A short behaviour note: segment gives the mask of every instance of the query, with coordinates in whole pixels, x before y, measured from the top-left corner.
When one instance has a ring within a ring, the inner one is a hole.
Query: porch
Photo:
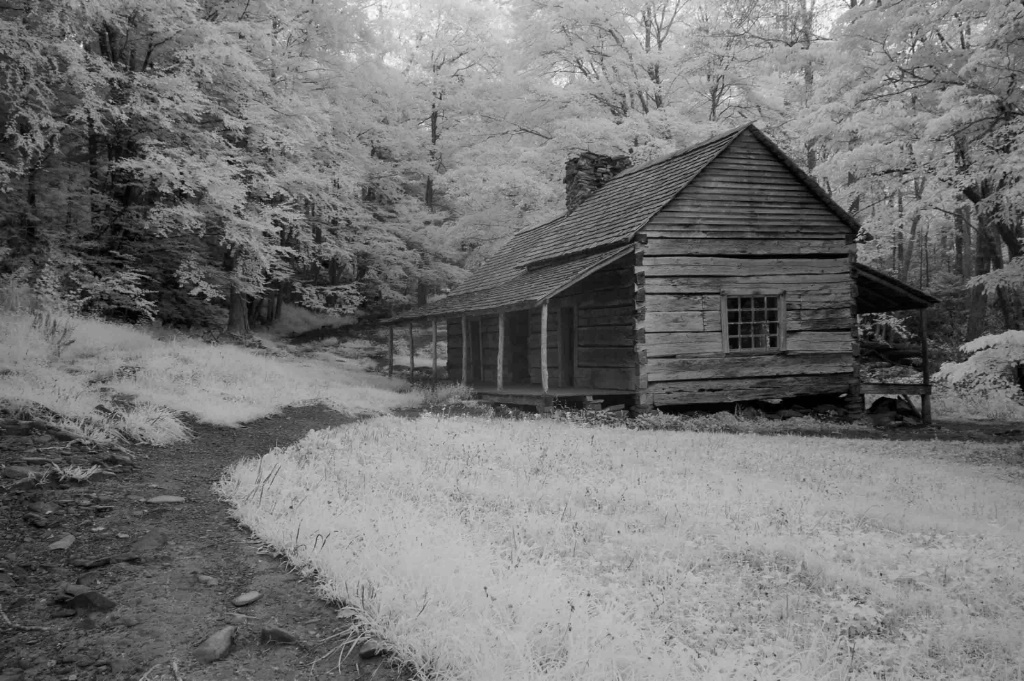
[[[556,402],[568,404],[577,407],[598,409],[613,404],[632,405],[636,395],[636,391],[580,387],[549,387],[545,390],[541,385],[533,384],[499,386],[492,384],[478,384],[469,386],[477,399],[494,404],[533,406],[541,413],[549,412]]]
[[[911,395],[919,396],[921,421],[926,425],[931,423],[931,389],[927,336],[927,307],[940,301],[935,298],[877,270],[855,263],[854,270],[857,283],[857,314],[917,310],[918,332],[921,343],[911,354],[920,358],[920,375],[916,380],[880,380],[872,376],[863,377],[853,397],[859,401],[863,410],[865,395],[898,395],[909,403]],[[857,354],[863,355],[867,342],[860,342]]]

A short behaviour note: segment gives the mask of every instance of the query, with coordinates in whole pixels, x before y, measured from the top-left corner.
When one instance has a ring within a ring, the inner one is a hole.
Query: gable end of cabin
[[[849,223],[839,216],[750,131],[743,133],[637,233],[638,315],[642,320],[639,386],[647,388],[643,400],[655,406],[727,402],[849,392],[858,385],[853,233]]]

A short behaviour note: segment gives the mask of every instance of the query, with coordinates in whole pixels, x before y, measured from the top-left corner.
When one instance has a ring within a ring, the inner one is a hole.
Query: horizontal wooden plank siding
[[[845,330],[818,332],[792,332],[787,335],[787,347],[790,352],[841,352],[852,353],[853,341],[849,328]]]
[[[721,332],[683,332],[667,331],[657,332],[645,331],[645,340],[644,345],[648,358],[658,357],[713,356],[723,355],[722,348],[722,337]]]
[[[736,355],[720,357],[713,361],[703,358],[648,358],[649,381],[683,381],[708,379],[777,376],[791,374],[836,374],[853,371],[853,356],[848,353],[792,353],[773,355]]]
[[[649,277],[735,277],[739,272],[745,277],[796,277],[808,275],[838,275],[848,280],[850,271],[848,255],[844,254],[840,257],[832,258],[730,258],[709,256],[661,257],[646,258],[641,270]]]
[[[635,314],[635,305],[629,304],[609,307],[581,307],[578,312],[578,320],[580,327],[622,326],[631,324]]]
[[[644,330],[662,330],[671,329],[677,332],[690,332],[721,331],[720,314],[708,314],[706,319],[704,311],[679,311],[677,312],[647,312],[644,316]]]
[[[635,277],[631,261],[627,258],[602,269],[549,301],[548,340],[549,385],[554,388],[567,387],[562,385],[562,369],[559,364],[562,309],[574,308],[576,346],[573,351],[574,364],[572,374],[573,387],[612,390],[635,390],[637,353],[634,326],[636,311],[633,292]],[[540,385],[540,309],[530,311],[529,324],[529,370],[531,383]]]
[[[633,297],[635,277],[632,260],[628,258],[602,270],[553,299],[552,304],[560,307],[571,306],[576,309],[576,344],[573,377],[575,386],[595,389],[636,390],[636,341],[634,327],[636,308]]]
[[[731,256],[778,256],[789,255],[812,256],[847,256],[850,252],[851,246],[847,244],[844,235],[837,235],[832,238],[811,239],[801,238],[792,239],[783,237],[767,240],[712,238],[691,238],[675,232],[662,233],[650,228],[646,231],[650,239],[646,251],[648,256],[687,256],[708,255]]]
[[[651,383],[649,388],[655,405],[660,406],[679,404],[719,403],[763,399],[777,399],[802,395],[827,394],[839,394],[847,391],[854,380],[852,372],[841,374],[807,375],[785,377],[773,377],[754,379],[720,379],[697,381],[679,381]]]
[[[852,303],[856,293],[851,274],[852,233],[849,227],[783,164],[751,134],[743,134],[640,231],[645,244],[643,261],[636,264],[637,277],[643,277],[645,296],[636,313],[641,323],[648,390],[654,405],[710,403],[846,392],[855,380]],[[779,295],[785,306],[782,351],[754,353],[730,352],[723,338],[723,295]]]
[[[787,290],[817,291],[825,294],[845,290],[848,297],[852,284],[850,274],[765,275],[746,277],[742,276],[692,277],[681,275],[658,277],[648,276],[646,283],[647,294],[682,294],[719,293],[724,289],[741,289],[754,291]]]

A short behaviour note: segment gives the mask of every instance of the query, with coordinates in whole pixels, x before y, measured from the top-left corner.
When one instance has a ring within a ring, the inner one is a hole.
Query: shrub
[[[944,363],[934,377],[935,382],[940,388],[937,407],[946,413],[971,418],[1011,419],[1024,417],[1024,393],[1021,386],[1024,381],[1024,331],[1011,330],[999,334],[982,336],[961,346],[961,351],[969,355],[965,361]]]

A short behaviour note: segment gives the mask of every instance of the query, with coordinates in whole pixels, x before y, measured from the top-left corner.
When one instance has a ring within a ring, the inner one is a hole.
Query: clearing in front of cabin
[[[302,568],[319,573],[322,595],[346,604],[353,635],[378,637],[410,667],[442,680],[757,678],[814,679],[1017,679],[1024,665],[1018,634],[1024,628],[1023,491],[1019,483],[1019,445],[875,441],[714,433],[640,431],[543,421],[423,417],[414,421],[385,417],[310,435],[298,444],[234,465],[220,483],[220,492],[236,506],[236,516]]]

